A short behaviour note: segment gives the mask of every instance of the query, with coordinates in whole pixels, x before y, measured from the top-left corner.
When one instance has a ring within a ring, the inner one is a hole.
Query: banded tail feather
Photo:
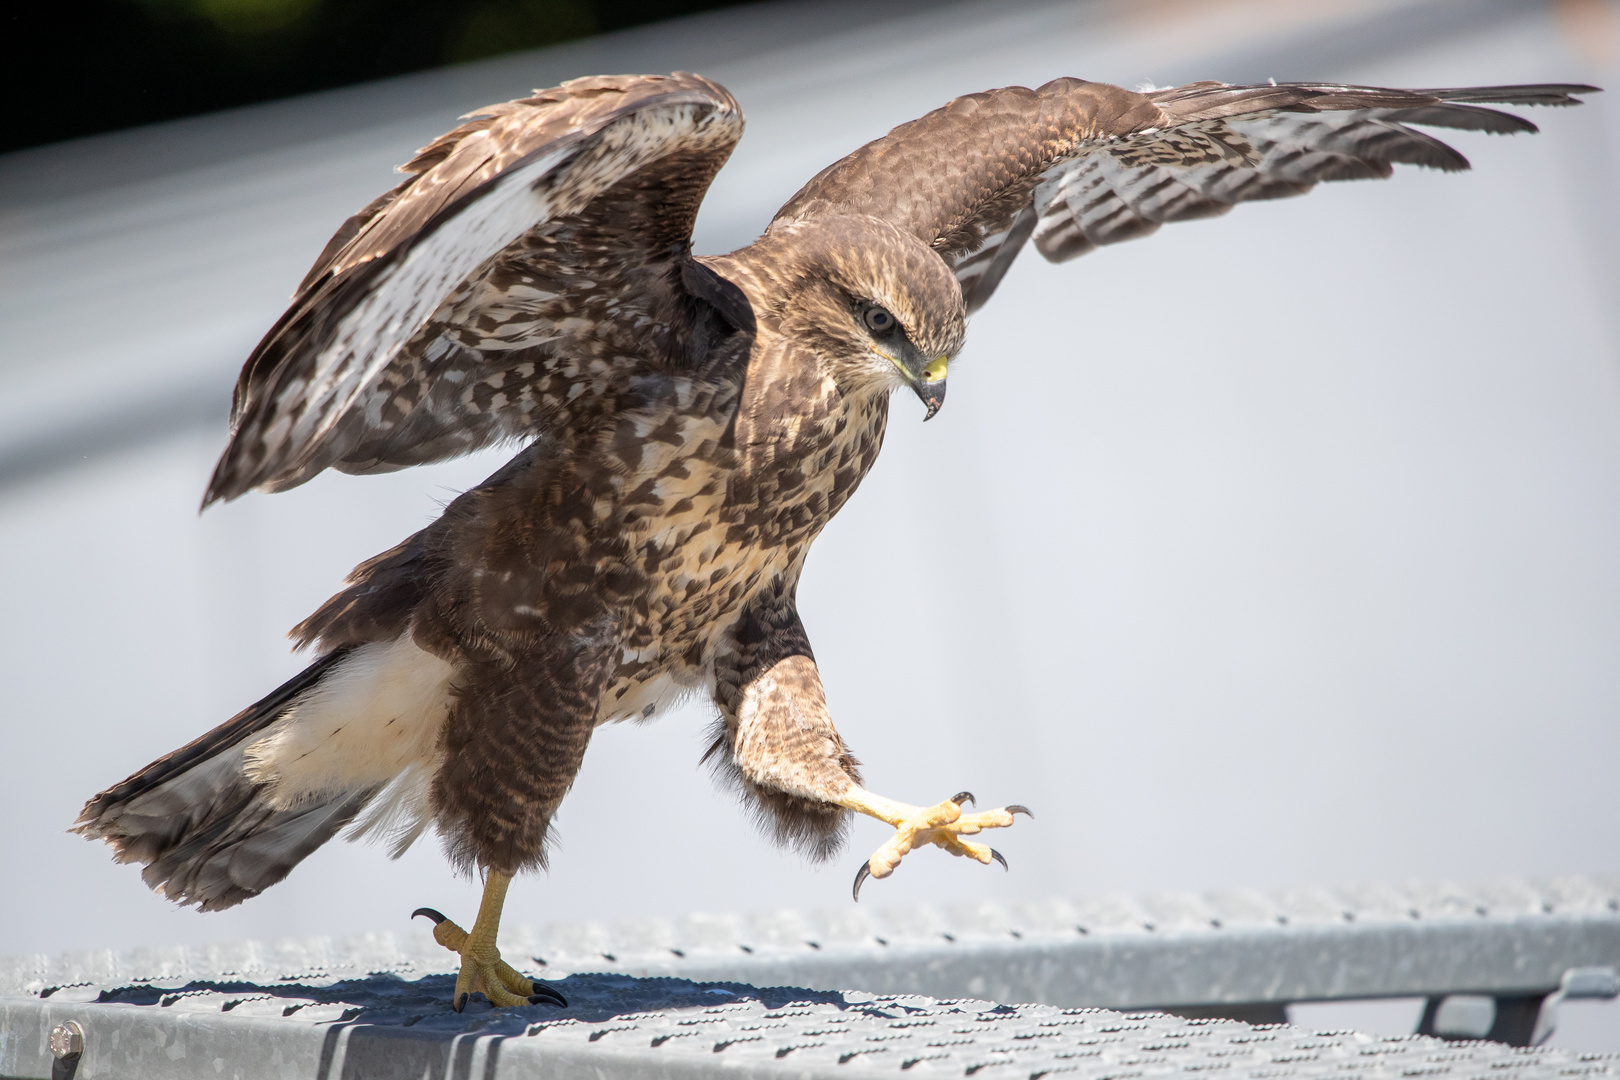
[[[350,837],[391,836],[396,857],[418,837],[430,821],[428,794],[436,761],[438,733],[448,702],[449,665],[417,648],[406,633],[396,640],[334,649],[232,719],[89,800],[71,831],[110,843],[119,862],[141,863],[146,885],[175,902],[209,911],[232,907],[284,879],[299,862],[351,824]]]

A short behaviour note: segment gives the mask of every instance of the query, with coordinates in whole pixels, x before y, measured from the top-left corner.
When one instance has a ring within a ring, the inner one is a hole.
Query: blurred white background
[[[1026,802],[1039,816],[996,838],[1011,874],[920,852],[865,903],[941,902],[1089,893],[1620,872],[1620,112],[1601,94],[1579,110],[1533,110],[1540,136],[1444,135],[1475,162],[1463,176],[1401,169],[1391,182],[1326,185],[1304,199],[1254,205],[1054,267],[1027,251],[974,325],[945,410],[925,428],[916,402],[899,401],[879,466],[814,549],[799,595],[835,715],[876,791],[921,803],[970,787],[985,803]],[[237,368],[338,222],[394,181],[389,169],[468,109],[581,74],[692,68],[724,82],[744,104],[750,131],[712,191],[697,232],[700,253],[744,245],[809,175],[866,140],[963,92],[1069,74],[1123,84],[1318,78],[1410,87],[1548,81],[1620,82],[1620,7],[1608,0],[1554,3],[1421,0],[767,6],[723,12],[534,53],[0,158],[0,549],[3,561],[0,954],[404,929],[420,903],[471,916],[477,895],[426,841],[395,863],[378,848],[331,843],[265,896],[214,916],[175,909],[67,828],[87,797],[233,714],[301,666],[281,635],[336,589],[348,568],[422,526],[451,495],[498,467],[501,453],[372,479],[327,474],[302,489],[196,513]],[[698,766],[710,711],[696,705],[650,725],[602,729],[558,821],[562,840],[548,877],[520,880],[507,907],[510,923],[846,904],[853,870],[886,830],[858,822],[851,850],[826,867],[774,850]],[[1614,1006],[1570,1006],[1559,1044],[1620,1046]]]

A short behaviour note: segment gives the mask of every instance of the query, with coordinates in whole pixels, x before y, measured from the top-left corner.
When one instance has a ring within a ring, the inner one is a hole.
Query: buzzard
[[[523,444],[508,464],[452,502],[433,524],[356,568],[343,589],[291,632],[318,656],[306,670],[227,722],[92,798],[74,827],[142,866],[146,883],[178,903],[219,910],[261,893],[337,832],[387,839],[397,855],[432,826],[458,870],[482,872],[485,894],[470,932],[428,908],[436,939],[462,957],[453,1006],[479,991],[500,1007],[562,998],[502,963],[494,941],[510,876],[546,865],[548,830],[598,724],[651,717],[680,696],[703,692],[719,710],[706,760],[739,791],[775,840],[823,859],[839,849],[853,811],[896,829],[855,877],[887,878],[908,852],[927,843],[986,864],[1005,859],[968,836],[1011,825],[1021,806],[966,812],[967,792],[923,808],[872,794],[831,719],[794,593],[809,546],[875,463],[895,389],[910,388],[934,416],[972,313],[987,301],[1026,242],[1054,263],[1247,201],[1303,194],[1320,181],[1388,177],[1395,162],[1461,171],[1466,158],[1418,126],[1515,133],[1535,126],[1490,104],[1569,105],[1592,87],[1562,84],[1411,91],[1310,83],[1234,86],[1211,81],[1142,92],[1070,78],[967,95],[864,146],[808,181],[753,244],[723,256],[693,256],[689,237],[702,197],[744,129],[737,101],[705,77],[679,74],[582,78],[474,113],[403,166],[407,178],[347,221],[326,246],[288,308],[247,360],[234,393],[231,434],[203,503],[295,487],[328,467],[361,474],[393,470],[507,442]]]

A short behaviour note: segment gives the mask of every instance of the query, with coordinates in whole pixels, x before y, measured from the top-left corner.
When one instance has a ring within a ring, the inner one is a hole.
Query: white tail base
[[[416,646],[408,632],[396,640],[360,646],[295,703],[265,734],[247,747],[243,771],[250,781],[269,785],[269,800],[278,810],[307,800],[386,785],[408,771],[419,781],[403,787],[425,789],[438,765],[438,739],[448,711],[454,666]]]

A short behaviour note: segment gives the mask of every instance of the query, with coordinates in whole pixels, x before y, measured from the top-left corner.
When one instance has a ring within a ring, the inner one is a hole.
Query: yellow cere
[[[930,383],[937,382],[945,378],[947,373],[948,356],[940,356],[929,364],[923,371],[924,381]]]

